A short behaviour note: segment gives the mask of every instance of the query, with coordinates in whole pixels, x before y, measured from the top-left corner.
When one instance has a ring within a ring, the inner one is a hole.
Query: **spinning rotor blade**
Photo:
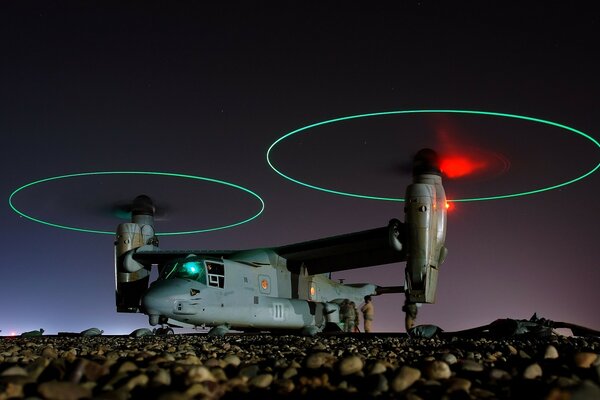
[[[385,168],[385,169],[384,173],[389,174],[397,175],[408,176],[412,174],[412,157],[411,159],[403,161],[404,162],[394,163],[391,167]]]
[[[430,149],[422,149],[412,155],[411,158],[395,165],[391,169],[392,172],[397,175],[408,175],[420,174],[429,172],[439,174],[440,172],[440,160],[436,152]],[[387,172],[390,172],[389,168]]]
[[[443,149],[442,146],[437,146],[442,149],[438,151],[439,159],[438,165],[443,178],[452,180],[463,179],[487,179],[501,175],[507,171],[510,167],[510,162],[500,154],[484,150],[473,146],[453,147]],[[413,174],[413,160],[416,153],[410,158],[385,169],[383,173],[404,176],[409,176]],[[437,148],[435,145],[431,148]]]

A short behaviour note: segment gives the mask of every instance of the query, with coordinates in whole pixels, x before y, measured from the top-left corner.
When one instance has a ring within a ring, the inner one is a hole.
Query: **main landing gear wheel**
[[[155,332],[155,335],[159,336],[170,335],[174,335],[174,330],[170,327],[166,326],[166,327],[157,328]]]

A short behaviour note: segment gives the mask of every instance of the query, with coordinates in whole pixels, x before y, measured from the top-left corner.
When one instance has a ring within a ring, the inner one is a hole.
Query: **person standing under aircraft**
[[[360,332],[359,325],[359,311],[355,303],[356,302],[351,301],[350,304],[354,318],[353,326],[351,331],[354,332]]]
[[[402,309],[405,313],[405,328],[407,332],[414,327],[415,321],[417,317],[419,303],[413,303],[406,301]]]
[[[372,302],[372,296],[368,295],[364,297],[365,304],[361,307],[361,311],[363,315],[364,327],[364,331],[368,333],[372,331],[372,323],[374,319],[374,306]]]
[[[354,308],[349,300],[345,299],[341,304],[340,311],[341,319],[344,325],[343,328],[344,332],[352,332],[354,329],[355,317],[355,313]]]

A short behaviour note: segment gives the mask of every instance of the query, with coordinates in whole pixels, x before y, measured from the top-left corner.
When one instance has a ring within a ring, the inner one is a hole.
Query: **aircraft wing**
[[[273,248],[274,252],[287,260],[288,269],[298,274],[303,264],[310,275],[387,264],[406,260],[406,252],[403,248],[404,238],[404,230],[400,221],[393,219],[387,226],[379,228],[331,237],[305,242]]]
[[[220,258],[226,256],[237,253],[239,251],[231,250],[157,250],[155,251],[142,251],[134,252],[132,256],[133,259],[143,264],[162,264],[172,259],[181,258],[185,257],[190,254],[201,256]]]

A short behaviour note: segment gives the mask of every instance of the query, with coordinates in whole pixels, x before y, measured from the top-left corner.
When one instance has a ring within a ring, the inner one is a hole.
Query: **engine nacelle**
[[[445,258],[447,251],[444,245],[446,230],[446,199],[441,177],[435,166],[427,168],[427,165],[420,164],[414,175],[413,184],[409,185],[406,192],[405,221],[407,248],[406,283],[406,297],[408,302],[415,303],[435,303],[439,267]]]
[[[149,250],[156,249],[158,243],[153,226],[153,207],[150,199],[146,196],[138,196],[134,201],[132,213],[132,222],[119,224],[117,228],[115,246],[115,273],[116,295],[116,306],[118,312],[140,312],[141,298],[148,288],[150,275],[151,265],[145,265],[140,263],[133,258],[133,254],[140,249]]]

